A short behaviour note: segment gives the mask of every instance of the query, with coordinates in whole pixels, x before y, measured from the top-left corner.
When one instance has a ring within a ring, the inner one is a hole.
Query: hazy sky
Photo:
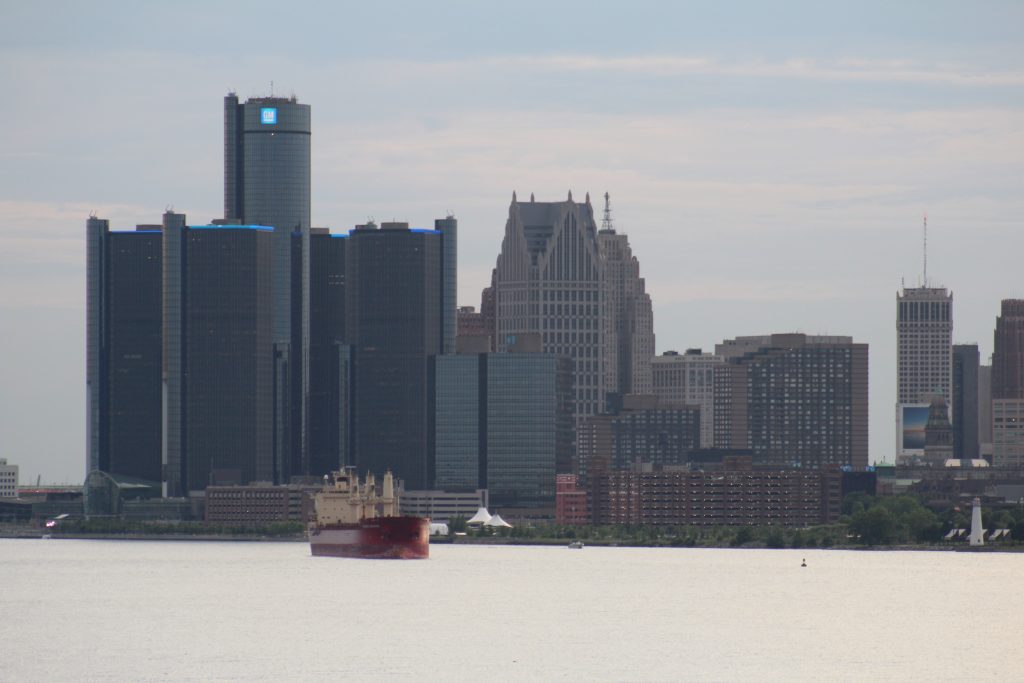
[[[978,342],[987,360],[1000,298],[1024,297],[1024,40],[1024,3],[1008,2],[737,3],[549,2],[326,3],[303,8],[281,1],[236,3],[4,3],[0,8],[0,85],[5,96],[0,131],[0,455],[21,466],[21,481],[82,482],[85,470],[85,221],[92,210],[120,229],[157,221],[168,206],[199,224],[222,214],[222,97],[232,88],[244,96],[293,93],[312,106],[313,223],[341,231],[372,217],[427,225],[450,210],[460,219],[459,303],[476,305],[499,249],[512,191],[546,201],[593,196],[611,192],[616,227],[628,234],[653,299],[658,351],[712,346],[726,337],[789,331],[851,335],[870,344],[871,458],[892,458],[895,396],[895,296],[903,278],[913,286],[921,280],[921,217],[929,212],[929,281],[954,290],[955,342]]]

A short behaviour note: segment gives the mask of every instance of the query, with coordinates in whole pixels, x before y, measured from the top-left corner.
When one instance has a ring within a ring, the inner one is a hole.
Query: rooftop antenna
[[[270,82],[270,96],[273,97],[274,95],[274,83],[272,79]]]
[[[925,211],[923,221],[923,271],[924,287],[928,288],[927,271],[927,214]]]
[[[608,192],[604,193],[605,205],[602,223],[602,231],[608,231],[612,233],[615,232],[611,215],[610,202],[610,196]]]

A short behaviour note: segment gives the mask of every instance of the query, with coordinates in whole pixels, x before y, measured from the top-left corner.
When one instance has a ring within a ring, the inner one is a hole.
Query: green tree
[[[850,523],[850,531],[859,538],[860,542],[866,545],[886,544],[891,542],[897,530],[897,521],[895,515],[883,506],[875,506],[853,516]]]
[[[786,547],[786,542],[784,534],[780,528],[772,527],[769,531],[765,542],[767,548],[780,549]]]

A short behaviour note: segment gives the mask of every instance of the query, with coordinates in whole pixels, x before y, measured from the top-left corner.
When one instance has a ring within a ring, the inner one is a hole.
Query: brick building
[[[637,525],[775,525],[799,527],[836,522],[840,515],[842,499],[842,472],[838,469],[812,470],[754,468],[750,457],[728,458],[723,470],[710,472],[682,471],[629,472],[609,471],[591,474],[590,481],[591,522],[596,525],[618,524]]]

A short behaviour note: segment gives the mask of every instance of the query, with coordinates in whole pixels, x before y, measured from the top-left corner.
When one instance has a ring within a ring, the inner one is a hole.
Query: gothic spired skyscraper
[[[281,378],[274,383],[289,395],[275,395],[275,421],[289,424],[288,455],[292,470],[309,471],[308,418],[309,408],[310,210],[310,106],[298,103],[295,98],[266,97],[252,98],[240,104],[236,93],[229,93],[224,99],[224,217],[226,222],[274,227],[273,286],[273,331],[275,345],[288,360],[287,381]],[[298,235],[298,245],[293,247],[293,233]]]
[[[577,418],[604,412],[609,394],[651,393],[651,359],[655,353],[650,298],[644,291],[637,260],[632,254],[625,235],[617,235],[609,223],[599,235],[588,193],[584,203],[573,202],[571,191],[565,202],[518,201],[514,193],[495,273],[497,351],[505,351],[519,334],[539,333],[543,351],[568,356],[574,361],[575,413]]]
[[[606,314],[604,318],[605,382],[608,392],[614,392],[620,397],[630,394],[653,394],[652,364],[655,348],[651,297],[645,292],[645,281],[640,277],[638,259],[633,255],[626,235],[617,233],[612,224],[609,193],[605,193],[605,207],[602,227],[598,234],[598,245],[601,258],[602,300]]]

